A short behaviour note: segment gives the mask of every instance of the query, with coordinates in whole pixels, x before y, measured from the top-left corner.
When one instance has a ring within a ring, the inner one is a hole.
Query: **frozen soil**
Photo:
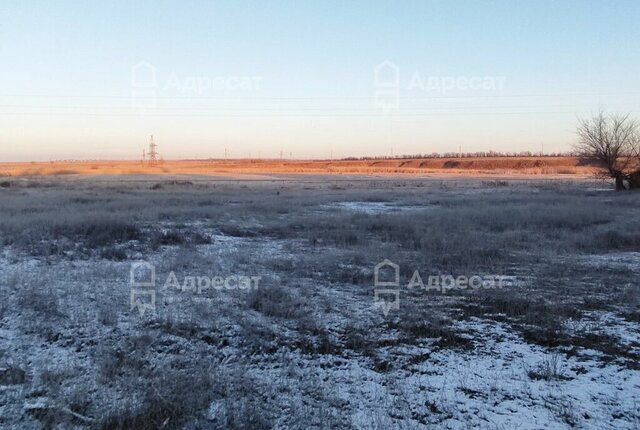
[[[43,182],[2,190],[0,278],[0,428],[478,428],[497,429],[638,428],[640,424],[640,326],[638,278],[639,227],[613,215],[612,206],[623,212],[639,209],[638,195],[582,191],[583,183],[553,187],[546,183],[444,183],[437,181],[344,182],[340,188],[322,183],[271,182],[191,184],[187,181],[152,190],[124,181],[120,184]],[[462,288],[439,292],[406,286],[417,269],[426,285],[430,275],[509,275],[516,281],[503,288]],[[387,258],[400,265],[399,307],[385,315],[374,299],[374,265]],[[130,267],[141,260],[153,264],[156,271],[156,305],[142,315],[131,307]],[[163,288],[172,271],[184,287],[186,277],[260,276],[257,288],[188,289]],[[95,225],[109,225],[107,238]]]

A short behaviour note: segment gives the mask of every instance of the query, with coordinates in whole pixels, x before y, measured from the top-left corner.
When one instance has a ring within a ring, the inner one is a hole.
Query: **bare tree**
[[[575,150],[584,157],[598,162],[605,170],[604,175],[615,179],[616,190],[622,190],[636,188],[640,188],[640,122],[630,118],[630,114],[623,115],[617,114],[608,115],[602,111],[590,118],[580,120],[577,131],[578,137],[578,142],[575,146]]]

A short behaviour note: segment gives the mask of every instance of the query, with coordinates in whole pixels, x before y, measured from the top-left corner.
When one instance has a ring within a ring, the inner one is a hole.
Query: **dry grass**
[[[602,359],[632,364],[640,358],[616,336],[586,331],[569,333],[565,323],[582,318],[592,310],[605,310],[637,322],[638,290],[634,287],[637,273],[630,269],[598,270],[583,263],[592,255],[640,250],[640,227],[631,215],[640,209],[637,195],[585,191],[585,183],[526,183],[504,180],[447,182],[400,178],[383,181],[305,182],[200,182],[195,179],[172,181],[154,177],[147,182],[72,180],[61,178],[12,179],[10,186],[0,188],[0,240],[9,255],[41,266],[40,271],[23,278],[1,274],[0,324],[14,320],[23,338],[34,337],[33,349],[43,344],[81,358],[61,370],[24,369],[32,374],[46,374],[45,387],[33,387],[59,402],[38,417],[40,423],[111,429],[140,428],[245,428],[302,427],[306,424],[337,428],[350,427],[345,400],[331,394],[312,372],[316,367],[338,368],[348,362],[383,376],[406,372],[430,357],[426,353],[404,361],[387,351],[425,349],[471,354],[482,339],[459,331],[454,324],[477,319],[503,323],[529,343],[554,352],[527,371],[532,381],[565,381],[564,357],[583,347],[602,352]],[[231,273],[261,274],[265,277],[260,289],[207,297],[161,291],[156,315],[140,319],[128,309],[127,261],[149,258],[158,263],[158,278],[172,271],[211,275]],[[446,296],[413,290],[404,295],[401,309],[387,317],[372,311],[373,266],[386,257],[400,264],[403,286],[416,269],[423,275],[514,275],[523,283],[511,289],[452,292]],[[293,357],[316,360],[313,369],[298,367]],[[35,288],[39,278],[50,278],[58,288]],[[79,402],[77,392],[90,393],[92,402]],[[282,402],[299,398],[294,406]]]
[[[431,159],[357,160],[314,160],[310,161],[298,160],[171,160],[155,166],[144,165],[138,161],[103,161],[0,163],[0,170],[7,176],[21,177],[59,175],[141,175],[158,174],[203,175],[268,174],[273,173],[304,174],[414,174],[436,173],[451,175],[462,175],[470,173],[476,175],[507,174],[536,176],[579,175],[592,175],[597,169],[592,165],[587,165],[577,157],[487,157],[454,159],[443,158]]]

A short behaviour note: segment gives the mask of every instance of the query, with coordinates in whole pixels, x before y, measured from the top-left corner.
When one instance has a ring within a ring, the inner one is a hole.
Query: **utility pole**
[[[148,157],[149,165],[155,165],[158,163],[159,157],[157,150],[157,146],[154,141],[153,139],[153,135],[151,135],[149,144],[149,148]]]

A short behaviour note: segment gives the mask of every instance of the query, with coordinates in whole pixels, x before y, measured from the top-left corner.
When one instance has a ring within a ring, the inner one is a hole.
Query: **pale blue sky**
[[[530,151],[568,151],[577,117],[603,108],[640,113],[640,2],[636,1],[186,1],[2,1],[0,11],[0,161],[38,159],[137,158],[153,133],[165,158],[222,157],[226,148],[231,157],[276,157],[281,150],[296,157],[351,156],[414,153],[481,150]],[[398,109],[383,111],[375,106],[374,67],[385,59],[396,64],[400,72]],[[409,88],[416,75],[426,84],[460,77],[501,84],[489,89],[460,87],[444,92],[435,88]],[[144,60],[156,69],[155,85],[150,88],[132,87],[132,67]],[[254,78],[246,88],[193,88],[190,82],[234,78]],[[132,104],[132,91],[150,91],[142,101],[153,105],[141,111],[139,95]]]

